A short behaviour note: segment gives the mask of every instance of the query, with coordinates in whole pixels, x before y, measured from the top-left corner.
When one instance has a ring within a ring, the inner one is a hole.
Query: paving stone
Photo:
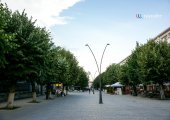
[[[105,104],[98,104],[99,100],[99,96],[97,91],[96,90],[95,94],[90,94],[87,92],[73,92],[69,93],[69,95],[65,97],[56,97],[55,99],[51,100],[45,100],[45,96],[40,97],[37,99],[41,101],[42,102],[33,104],[34,103],[27,103],[32,99],[26,99],[15,101],[15,104],[22,107],[14,110],[0,110],[0,120],[170,120],[170,100],[156,100],[145,98],[139,97],[135,97],[128,95],[110,95],[103,93],[103,103]],[[1,103],[1,106],[6,104],[5,103]]]

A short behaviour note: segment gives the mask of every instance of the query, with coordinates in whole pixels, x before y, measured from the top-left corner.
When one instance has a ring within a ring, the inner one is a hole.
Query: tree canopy
[[[31,82],[34,88],[35,83],[42,84],[47,84],[52,83],[61,82],[65,85],[69,86],[81,81],[82,86],[87,85],[88,80],[87,73],[78,64],[78,62],[74,55],[69,51],[65,49],[60,47],[56,47],[52,41],[50,33],[46,28],[42,28],[35,25],[36,21],[34,21],[30,18],[27,15],[24,10],[21,14],[19,11],[12,12],[7,5],[0,3],[0,71],[1,81],[0,83],[5,85],[9,92],[15,92],[16,85],[17,81],[27,81]],[[32,90],[35,91],[35,89]]]

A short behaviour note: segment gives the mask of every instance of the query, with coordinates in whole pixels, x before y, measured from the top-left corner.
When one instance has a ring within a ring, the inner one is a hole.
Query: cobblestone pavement
[[[162,100],[164,101],[158,100],[149,99],[147,98],[135,97],[128,95],[110,95],[103,93],[103,103],[105,104],[98,104],[99,99],[98,98],[98,92],[93,95],[92,93],[90,94],[87,92],[73,92],[68,95],[69,96],[63,97],[56,97],[55,99],[51,100],[45,100],[45,97],[40,97],[41,102],[39,103],[27,103],[32,99],[29,99],[19,100],[15,102],[16,105],[20,105],[21,107],[17,109],[13,110],[0,110],[0,120],[170,120],[170,100]]]

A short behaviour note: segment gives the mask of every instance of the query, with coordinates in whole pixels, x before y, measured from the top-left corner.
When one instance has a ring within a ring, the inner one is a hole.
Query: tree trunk
[[[163,90],[163,85],[160,85],[160,96],[161,100],[164,100],[165,99],[164,88]]]
[[[36,92],[31,93],[33,94],[33,102],[36,102],[37,101],[36,97],[37,98]]]
[[[7,104],[7,108],[10,109],[12,109],[14,105],[13,106],[14,100],[15,92],[11,93],[9,93]]]
[[[68,86],[66,86],[66,95],[68,95]]]
[[[66,87],[67,86],[63,85],[62,92],[63,95],[67,95]]]
[[[144,88],[143,95],[146,96],[147,94],[147,85],[144,85],[143,88]]]
[[[41,95],[43,95],[43,85],[41,83]]]
[[[137,90],[135,85],[133,85],[133,96],[137,96],[138,94],[137,95]]]
[[[35,82],[31,82],[32,88],[32,93],[33,97],[32,95],[32,101],[35,102],[36,102],[36,98],[37,96],[36,95]]]
[[[52,94],[50,90],[49,93],[49,98],[52,99]]]
[[[46,87],[46,100],[50,99],[49,98],[49,84],[47,84]]]
[[[5,106],[9,109],[12,109],[14,107],[14,103],[15,91],[15,85],[12,85],[10,89],[7,102],[7,106]]]

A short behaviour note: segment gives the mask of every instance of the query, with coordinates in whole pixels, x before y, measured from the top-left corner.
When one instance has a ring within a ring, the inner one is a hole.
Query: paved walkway
[[[135,97],[127,95],[123,95],[123,96],[103,94],[103,100],[104,104],[98,104],[98,93],[94,94],[90,94],[87,92],[72,92],[74,93],[69,93],[69,95],[65,97],[58,97],[53,100],[45,100],[45,97],[40,97],[41,102],[39,103],[27,103],[32,99],[27,99],[21,100],[14,102],[18,105],[22,107],[14,110],[0,110],[0,120],[170,120],[170,101],[168,100],[162,100],[164,101],[157,100],[153,100],[146,98]]]

